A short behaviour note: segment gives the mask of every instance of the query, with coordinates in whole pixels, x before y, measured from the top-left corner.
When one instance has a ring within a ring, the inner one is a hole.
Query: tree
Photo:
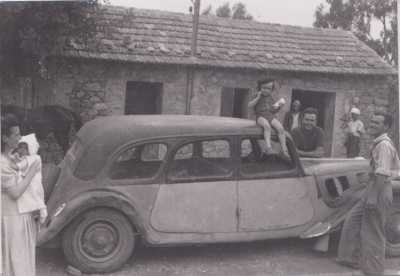
[[[202,11],[201,15],[212,15],[212,7],[213,6],[209,5]]]
[[[71,37],[84,42],[88,40],[95,32],[96,26],[93,15],[99,4],[96,0],[86,0],[88,1],[36,2],[10,2],[0,3],[0,72],[3,80],[23,76],[27,77],[38,76],[47,76],[47,64],[49,56],[55,56],[60,53]]]
[[[345,1],[341,0],[325,0],[329,6],[326,12],[323,3],[317,7],[315,13],[315,19],[314,26],[317,27],[350,30],[361,40],[373,49],[389,63],[397,65],[397,58],[398,54],[397,47],[397,0],[349,0]],[[371,24],[380,24],[381,30],[378,38],[371,36]]]
[[[248,14],[247,10],[244,4],[240,2],[239,2],[235,4],[232,9],[232,18],[235,19],[240,19],[251,20],[254,18],[249,14]]]
[[[226,2],[226,3],[217,8],[215,14],[216,16],[221,17],[236,19],[247,20],[252,20],[253,18],[247,11],[246,7],[243,3],[239,2],[235,3],[231,9],[229,2]],[[202,12],[201,14],[204,15],[213,15],[212,6],[208,5]]]
[[[221,6],[217,8],[216,12],[216,16],[221,17],[230,18],[232,13],[230,6],[228,2],[227,2]]]

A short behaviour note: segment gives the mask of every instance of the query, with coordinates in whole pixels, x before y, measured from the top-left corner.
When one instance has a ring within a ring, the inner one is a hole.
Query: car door
[[[291,160],[287,160],[277,155],[270,155],[268,156],[260,154],[264,145],[263,138],[247,137],[241,139],[241,155],[239,167],[238,194],[239,214],[239,231],[263,231],[280,229],[299,226],[308,223],[313,217],[314,211],[311,199],[308,194],[307,185],[312,184],[312,178],[301,176],[298,170],[296,163],[292,157]],[[279,142],[273,140],[272,143],[274,151],[279,153],[280,149]],[[291,156],[294,149],[291,149]]]
[[[236,232],[238,223],[236,214],[237,202],[236,185],[232,159],[231,141],[227,139],[216,138],[214,139],[205,139],[187,142],[179,146],[170,161],[166,173],[168,183],[161,185],[151,214],[151,224],[157,231],[183,233],[201,233]]]

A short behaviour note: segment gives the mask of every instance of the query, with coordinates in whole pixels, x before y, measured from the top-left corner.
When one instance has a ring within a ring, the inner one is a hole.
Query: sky
[[[322,3],[326,3],[326,0],[239,0],[201,0],[201,4],[200,9],[201,11],[211,4],[213,11],[218,7],[227,2],[229,2],[231,7],[237,2],[241,2],[246,5],[247,10],[254,18],[257,21],[290,25],[294,25],[307,27],[311,27],[314,20],[314,13],[317,6]],[[192,0],[110,0],[112,5],[132,7],[146,9],[156,9],[177,12],[188,13],[188,9],[192,4]]]

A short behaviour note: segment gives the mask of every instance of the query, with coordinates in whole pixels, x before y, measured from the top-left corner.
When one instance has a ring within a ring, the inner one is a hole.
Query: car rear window
[[[160,143],[149,143],[141,145],[129,147],[119,154],[113,162],[109,172],[109,177],[112,179],[150,179],[157,175],[166,156],[167,150],[167,145]]]

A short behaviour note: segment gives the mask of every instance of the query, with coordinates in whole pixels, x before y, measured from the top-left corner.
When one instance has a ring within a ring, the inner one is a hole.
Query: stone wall
[[[332,156],[341,157],[345,155],[343,144],[345,135],[344,128],[348,113],[354,100],[362,112],[361,118],[368,128],[368,122],[374,111],[381,110],[393,112],[395,107],[393,103],[394,93],[385,77],[346,76],[331,74],[292,73],[266,72],[250,70],[232,70],[197,68],[194,74],[194,86],[190,101],[191,114],[220,116],[221,92],[223,87],[240,88],[250,89],[251,93],[255,93],[257,81],[267,78],[273,78],[278,81],[278,95],[285,98],[287,103],[278,116],[282,122],[285,111],[289,110],[293,89],[312,91],[323,93],[334,93],[335,97],[332,132]],[[67,65],[57,69],[57,73],[52,76],[51,85],[47,85],[42,92],[52,96],[51,101],[55,104],[60,104],[70,108],[77,112],[85,122],[98,116],[124,114],[125,97],[127,82],[132,81],[159,82],[163,84],[161,114],[185,114],[187,94],[187,68],[182,66],[169,65],[155,65],[135,64],[73,59]],[[367,157],[368,147],[372,139],[367,135],[362,143],[362,154]],[[2,99],[10,98],[2,94]]]
[[[58,81],[55,86],[57,98],[55,102],[68,106],[77,112],[85,122],[94,118],[100,115],[113,115],[124,114],[125,94],[128,81],[159,82],[163,83],[162,108],[162,113],[183,114],[185,110],[186,72],[181,68],[177,66],[170,66],[126,65],[110,63],[95,62],[91,62],[75,60],[62,72],[57,76]]]
[[[332,156],[337,157],[341,157],[345,156],[345,149],[343,145],[345,138],[345,127],[346,123],[349,118],[348,114],[353,104],[354,100],[358,98],[359,102],[354,103],[360,108],[362,114],[360,119],[365,123],[367,129],[370,118],[375,111],[385,111],[394,114],[395,107],[393,99],[396,92],[390,89],[390,80],[384,77],[358,76],[347,77],[338,75],[275,73],[270,73],[239,71],[205,70],[199,70],[196,74],[196,82],[191,109],[193,114],[219,115],[221,92],[221,87],[228,87],[249,88],[253,94],[256,90],[256,81],[268,78],[272,78],[277,80],[279,84],[278,94],[285,99],[287,103],[278,115],[282,122],[284,115],[289,109],[293,90],[299,90],[312,91],[320,93],[335,93],[335,101],[332,137]],[[373,139],[367,134],[364,138],[361,145],[363,156],[368,157],[369,146]]]

